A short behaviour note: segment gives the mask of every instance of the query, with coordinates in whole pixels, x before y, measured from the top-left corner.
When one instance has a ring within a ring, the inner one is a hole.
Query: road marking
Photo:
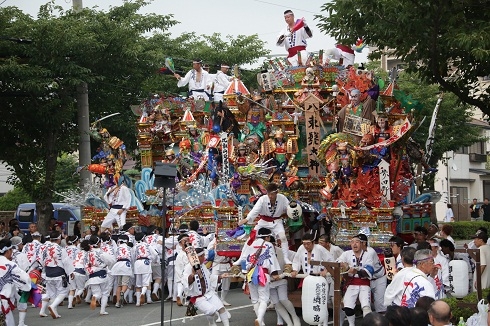
[[[164,323],[168,323],[172,322],[179,321],[186,319],[195,318],[201,316],[205,316],[202,314],[198,314],[198,315],[191,317],[186,316],[186,317],[171,319],[173,320],[165,320]],[[245,305],[227,309],[229,311],[238,310],[240,309],[253,307],[252,303],[248,305]],[[152,323],[139,325],[142,326],[149,326],[158,325],[162,322],[156,322]]]

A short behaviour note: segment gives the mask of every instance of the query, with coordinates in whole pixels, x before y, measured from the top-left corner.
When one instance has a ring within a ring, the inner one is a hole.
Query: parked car
[[[81,216],[80,207],[74,206],[68,204],[62,203],[53,203],[53,217],[58,221],[63,222],[63,227],[68,235],[68,225],[80,220],[81,220]],[[23,203],[18,206],[16,213],[16,218],[19,223],[19,227],[22,232],[27,232],[30,223],[38,223],[38,218],[36,210],[36,203]]]

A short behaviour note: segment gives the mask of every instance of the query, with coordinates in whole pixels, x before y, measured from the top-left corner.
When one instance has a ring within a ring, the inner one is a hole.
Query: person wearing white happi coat
[[[203,248],[196,248],[196,254],[198,255],[200,263],[200,269],[196,270],[196,268],[190,264],[187,264],[184,269],[182,277],[182,281],[187,295],[190,296],[190,302],[194,304],[200,312],[201,312],[205,315],[209,325],[216,326],[214,319],[214,316],[217,312],[224,326],[229,326],[229,317],[223,304],[216,294],[213,284],[217,284],[218,280],[217,281],[218,276],[209,274],[210,273],[204,264],[205,258],[205,253]]]
[[[76,259],[77,255],[80,250],[78,246],[79,241],[79,237],[75,235],[68,237],[66,241],[67,245],[64,249],[70,261],[74,268],[74,275],[73,279],[69,282],[68,287],[69,292],[68,295],[68,309],[72,309],[74,306],[73,302],[77,291],[77,284],[75,278],[75,268],[74,263]],[[82,289],[83,292],[83,286]]]
[[[285,323],[289,326],[292,325],[296,326],[300,326],[301,322],[295,311],[294,305],[292,303],[288,298],[287,292],[287,280],[283,278],[281,279],[271,280],[270,287],[270,299],[278,315],[278,325]],[[282,250],[277,250],[277,244],[280,248],[280,243],[276,243],[271,238],[271,242],[276,245],[276,256],[279,264],[279,268],[278,274],[281,275],[284,271],[284,259],[283,255]],[[293,261],[296,253],[293,251],[289,251],[289,259]]]
[[[30,264],[27,271],[25,272],[29,272],[42,266],[41,265],[39,261],[40,261],[41,249],[42,243],[40,242],[41,238],[41,234],[37,231],[31,234],[31,235],[33,239],[32,242],[26,243],[21,251],[26,254]]]
[[[193,68],[182,78],[179,74],[175,73],[174,75],[178,80],[177,87],[183,87],[188,85],[188,95],[196,100],[201,98],[208,102],[209,98],[209,93],[208,93],[210,86],[209,73],[202,68],[202,60],[197,59],[193,61]]]
[[[115,259],[115,254],[117,250],[117,246],[116,242],[112,239],[111,234],[107,232],[102,232],[100,235],[101,241],[100,245],[100,249],[104,252],[114,257]],[[117,292],[117,283],[115,279],[112,274],[112,269],[108,269],[107,276],[107,282],[109,283],[110,287],[111,288],[110,293],[112,292],[113,294]],[[110,295],[109,300],[111,300],[111,296]]]
[[[215,237],[209,244],[207,248],[208,254],[208,260],[212,260],[212,264],[211,271],[212,275],[220,276],[221,275],[230,272],[232,263],[230,257],[222,256],[217,254],[216,249],[217,240]],[[221,290],[220,299],[226,307],[231,305],[226,301],[226,297],[230,288],[230,278],[222,278],[221,281]]]
[[[218,71],[212,80],[213,86],[213,96],[214,102],[224,101],[223,100],[223,96],[225,92],[231,83],[233,77],[227,75],[228,71],[230,67],[226,64],[221,64],[220,70]]]
[[[79,305],[82,301],[82,297],[88,277],[86,272],[84,268],[86,259],[87,251],[81,250],[79,246],[78,239],[74,238],[76,239],[71,240],[78,250],[77,250],[75,255],[73,259],[74,273],[74,279],[70,281],[69,287],[70,291],[74,291],[73,296],[74,294],[74,302]]]
[[[177,248],[177,256],[175,260],[174,277],[175,283],[177,288],[177,292],[172,295],[174,295],[173,300],[177,303],[178,307],[183,305],[182,300],[185,297],[184,292],[183,274],[185,266],[189,264],[189,259],[188,261],[187,255],[184,249],[188,243],[190,244],[189,236],[185,233],[179,235],[178,239],[179,245]]]
[[[296,277],[298,273],[301,269],[305,275],[313,275],[327,277],[327,272],[325,267],[321,265],[311,265],[311,260],[327,262],[333,262],[335,261],[331,253],[321,245],[314,243],[315,236],[311,233],[305,233],[302,238],[302,244],[298,249],[294,258],[292,266],[293,270],[291,274],[292,277]],[[332,297],[333,299],[333,280],[331,276],[328,276],[326,281],[329,285],[329,291],[328,296],[330,301],[333,302]],[[324,321],[324,325],[326,326],[328,322],[328,310],[325,308],[327,315]]]
[[[370,256],[373,263],[374,272],[370,281],[370,285],[373,298],[375,311],[379,313],[383,313],[386,311],[386,307],[384,304],[384,294],[386,290],[387,282],[386,271],[384,266],[379,259],[377,252],[373,248],[368,246],[368,240],[366,235],[360,233],[362,249]]]
[[[302,56],[301,57],[302,65],[305,65],[309,54],[306,50],[307,43],[307,39],[312,37],[312,31],[302,19],[304,26],[293,32],[292,30],[295,25],[294,13],[290,10],[286,10],[284,13],[284,17],[287,27],[281,31],[276,44],[278,46],[284,46],[288,53],[288,60],[292,66],[298,66],[299,62],[298,59],[298,55]]]
[[[53,319],[56,319],[61,317],[57,311],[58,306],[68,294],[69,290],[68,288],[69,278],[73,279],[74,277],[73,273],[74,269],[72,262],[64,249],[60,246],[61,238],[61,233],[57,231],[52,231],[50,235],[50,242],[42,253],[41,258],[41,263],[44,267],[46,286],[46,290],[47,298],[43,298],[40,315],[45,315],[46,305]],[[47,306],[49,300],[53,300],[51,304]]]
[[[104,219],[101,225],[101,231],[104,231],[104,229],[112,229],[114,223],[117,223],[119,229],[126,224],[126,214],[131,205],[131,193],[129,189],[124,182],[126,182],[124,178],[119,179],[119,185],[109,188],[104,196],[104,200],[110,205],[110,209],[108,213]]]
[[[192,220],[189,224],[190,231],[187,231],[187,236],[188,234],[190,244],[195,248],[205,248],[205,242],[203,238],[198,232],[199,226],[199,222],[196,220]]]
[[[435,285],[435,290],[436,300],[446,298],[445,288],[449,288],[449,261],[447,257],[443,255],[439,248],[439,243],[437,239],[427,239],[431,246],[432,255],[434,259],[434,264],[437,268],[437,272],[432,278]]]
[[[118,239],[118,246],[116,250],[116,263],[112,266],[111,271],[112,275],[116,278],[117,286],[116,295],[117,299],[116,308],[120,308],[123,306],[125,294],[130,284],[130,279],[133,275],[133,267],[134,263],[132,259],[132,253],[131,249],[128,245],[129,239],[126,235],[121,235]]]
[[[288,257],[289,248],[282,219],[286,214],[289,201],[284,195],[278,193],[278,185],[274,183],[269,183],[266,188],[267,192],[267,195],[261,196],[257,201],[250,212],[248,213],[247,217],[239,221],[239,225],[250,223],[256,218],[259,217],[260,219],[254,228],[254,233],[261,228],[266,228],[272,231],[272,235],[277,239],[281,240],[281,247],[286,265],[292,264]],[[251,233],[251,240],[253,240],[253,233]]]
[[[339,247],[335,245],[331,242],[330,236],[328,234],[324,234],[320,236],[318,240],[318,244],[325,248],[333,257],[334,261],[335,261],[341,256],[344,251]]]
[[[147,291],[147,302],[157,301],[160,299],[158,294],[162,281],[162,267],[163,255],[162,251],[163,243],[163,230],[161,227],[157,227],[153,230],[153,234],[146,236],[145,240],[157,253],[157,259],[151,263],[153,284],[152,291]]]
[[[418,299],[424,296],[427,296],[435,299],[435,285],[429,279],[428,274],[436,275],[437,270],[434,266],[434,259],[432,256],[431,250],[427,249],[417,250],[414,256],[414,266],[404,268],[395,275],[392,281],[387,287],[385,294],[385,300],[384,302],[386,306],[392,305],[403,306],[410,308],[414,308]]]
[[[136,306],[141,306],[142,300],[144,304],[144,302],[148,288],[150,287],[152,274],[151,263],[158,259],[158,253],[147,243],[144,240],[145,235],[142,233],[137,233],[135,236],[136,243],[132,250],[132,259],[134,263],[135,288],[136,302]]]
[[[0,296],[2,313],[5,317],[5,326],[15,326],[15,323],[13,315],[13,311],[15,308],[13,302],[18,291],[31,291],[31,280],[28,274],[12,261],[11,261],[13,249],[10,239],[2,239],[0,242]]]
[[[99,248],[101,240],[98,236],[92,235],[88,241],[83,241],[80,246],[82,250],[87,252],[84,263],[84,268],[88,275],[88,279],[86,284],[90,289],[92,293],[92,297],[90,303],[90,307],[93,311],[96,308],[97,300],[100,300],[100,315],[107,315],[106,309],[110,292],[112,288],[112,284],[109,284],[107,274],[108,270],[116,263],[115,257],[103,251]]]
[[[10,238],[13,248],[12,257],[12,261],[14,261],[18,266],[18,267],[27,272],[27,269],[28,271],[30,265],[29,260],[27,256],[24,252],[22,252],[23,247],[22,238],[18,236],[15,236]]]
[[[11,260],[16,263],[18,267],[24,271],[27,271],[30,265],[29,261],[26,254],[22,252],[23,245],[22,238],[18,236],[15,236],[10,238],[11,243],[12,247],[12,255]],[[27,302],[22,302],[21,297],[18,292],[15,298],[17,302],[17,306],[19,313],[19,319],[18,326],[26,326],[24,323],[26,317],[27,311]]]
[[[276,277],[280,268],[279,263],[275,254],[275,248],[269,241],[271,234],[271,230],[267,228],[260,228],[257,233],[257,237],[252,244],[244,249],[246,260],[242,265],[242,271],[245,275],[254,267],[256,268],[261,267],[264,273],[265,278],[265,284],[263,285],[259,283],[257,284],[247,276],[247,280],[250,292],[250,296],[257,318],[255,321],[255,326],[259,326],[263,324],[265,314],[270,297],[270,285],[272,274]]]
[[[175,234],[165,238],[165,255],[164,257],[166,264],[164,279],[164,284],[166,283],[168,288],[169,294],[165,300],[170,300],[174,298],[176,302],[177,294],[177,284],[174,276],[175,274],[175,264],[178,253],[178,249],[182,249],[181,248],[178,241],[178,236],[179,235]]]
[[[371,312],[371,295],[370,280],[374,272],[372,256],[368,254],[362,248],[361,241],[362,235],[360,234],[353,237],[350,242],[352,249],[344,252],[337,260],[343,268],[348,268],[348,274],[349,279],[347,283],[347,289],[344,295],[343,301],[344,303],[344,311],[349,324],[349,326],[355,326],[355,316],[354,307],[355,309],[357,299],[359,299],[364,316]]]

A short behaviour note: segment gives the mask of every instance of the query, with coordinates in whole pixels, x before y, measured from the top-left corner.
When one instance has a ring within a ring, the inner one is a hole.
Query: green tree
[[[0,211],[12,211],[16,210],[19,204],[28,202],[32,202],[32,198],[20,187],[15,187],[15,188],[7,192],[4,196],[0,197]]]
[[[152,51],[158,53],[160,65],[163,66],[166,57],[172,57],[177,70],[183,74],[192,68],[192,60],[197,58],[202,59],[204,63],[210,65],[210,73],[215,73],[221,63],[226,63],[239,66],[256,63],[259,58],[268,54],[270,51],[265,49],[265,42],[259,39],[257,35],[248,36],[240,35],[236,37],[228,36],[224,38],[218,32],[211,35],[202,35],[198,36],[194,33],[184,33],[172,40],[167,34],[159,34],[152,37],[150,41],[155,47]],[[155,93],[153,92],[168,94],[178,94],[186,91],[187,88],[178,88],[176,79],[170,75],[152,74],[145,83],[142,89],[142,93],[147,94]],[[246,85],[250,85],[256,88],[257,84],[256,75],[259,71],[240,70],[240,77]],[[162,51],[159,44],[166,44],[166,48]]]
[[[490,71],[490,13],[488,1],[474,0],[449,1],[439,0],[407,1],[403,0],[334,0],[323,4],[322,11],[326,14],[316,16],[320,30],[333,36],[340,44],[353,44],[360,37],[368,44],[380,48],[373,54],[377,58],[385,48],[390,49],[394,55],[409,64],[408,72],[419,72],[420,78],[429,83],[439,84],[445,92],[454,93],[461,102],[480,108],[485,115],[490,115],[490,95],[486,86],[479,84],[479,77],[487,76]],[[481,92],[475,90],[478,86],[487,89]]]
[[[104,121],[104,126],[113,134],[124,140],[129,152],[136,147],[134,117],[128,107],[132,104],[137,104],[151,92],[178,91],[175,78],[158,74],[159,68],[163,66],[165,57],[185,58],[178,64],[185,70],[195,56],[207,56],[204,60],[209,63],[219,63],[223,60],[238,64],[251,63],[266,52],[264,44],[256,35],[221,38],[219,34],[198,37],[192,33],[185,33],[174,39],[165,31],[177,22],[170,15],[138,14],[139,10],[149,2],[142,0],[134,0],[104,12],[93,9],[85,9],[79,13],[64,10],[51,2],[41,7],[36,20],[14,7],[0,7],[0,28],[6,37],[0,38],[0,130],[0,159],[8,163],[13,169],[14,177],[11,182],[23,188],[35,202],[46,203],[54,201],[53,189],[57,189],[56,180],[58,158],[61,154],[74,152],[78,146],[77,125],[76,88],[82,81],[88,84],[91,121],[112,113],[121,112],[119,116]]]
[[[153,53],[145,51],[149,44],[145,32],[164,31],[176,22],[168,15],[141,15],[137,13],[147,2],[138,0],[112,8],[107,12],[86,9],[77,14],[55,6],[51,3],[42,6],[36,20],[13,7],[0,8],[0,25],[3,35],[11,35],[32,40],[29,44],[17,44],[7,41],[0,41],[0,81],[0,105],[2,116],[0,124],[0,158],[14,168],[16,181],[38,203],[52,202],[57,160],[61,153],[74,151],[77,147],[76,104],[76,86],[83,81],[88,83],[90,92],[90,106],[92,115],[97,117],[112,112],[117,112],[127,107],[138,93],[139,86],[156,68],[157,61]]]

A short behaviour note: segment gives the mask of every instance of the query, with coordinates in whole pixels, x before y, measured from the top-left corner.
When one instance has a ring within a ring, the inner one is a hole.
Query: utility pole
[[[78,119],[79,141],[79,166],[88,166],[91,162],[91,152],[89,130],[90,132],[89,113],[88,86],[84,81],[81,84],[77,86],[77,97]],[[91,178],[91,172],[84,169],[80,173],[80,186],[83,187],[85,183],[89,182]],[[73,0],[73,11],[76,13],[81,12],[83,8],[83,4],[82,0]]]

